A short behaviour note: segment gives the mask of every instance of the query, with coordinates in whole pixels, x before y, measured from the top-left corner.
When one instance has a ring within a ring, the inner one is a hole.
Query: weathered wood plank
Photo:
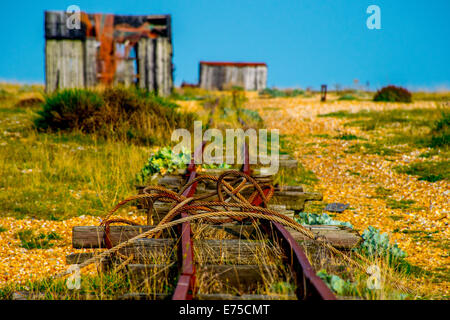
[[[257,263],[259,255],[267,254],[270,245],[260,241],[254,241],[235,239],[225,239],[221,240],[205,239],[207,240],[199,239],[194,240],[194,248],[197,260],[203,263],[225,263],[246,264]],[[169,239],[141,239],[120,250],[119,253],[129,256],[133,255],[133,261],[143,263],[158,262],[168,260],[175,250],[175,240]],[[92,257],[94,253],[79,253],[66,256],[66,262],[70,264],[80,263]]]
[[[362,241],[361,237],[356,230],[341,226],[304,226],[314,233],[316,237],[319,237],[326,241],[332,245],[337,248],[344,249],[350,249],[358,245]],[[312,243],[312,240],[304,236],[304,235],[297,231],[288,227],[287,226],[288,231],[292,234],[295,240],[299,242]]]
[[[174,272],[174,264],[169,265],[163,264],[129,264],[126,266],[127,272],[127,277],[134,283],[141,283],[144,281],[155,283],[167,282],[169,279],[169,275]]]
[[[229,288],[233,288],[237,290],[248,291],[256,288],[263,283],[266,276],[275,272],[275,267],[264,265],[201,265],[198,272],[205,277],[212,283],[217,282],[221,283]]]
[[[331,244],[336,247],[344,249],[352,248],[359,244],[361,238],[357,231],[341,226],[304,226],[310,230],[318,237],[322,237]],[[73,248],[105,248],[104,237],[104,231],[103,227],[93,226],[78,226],[73,228],[72,235]],[[113,245],[129,239],[141,233],[151,229],[154,226],[110,226],[111,238]],[[255,226],[251,225],[233,224],[228,224],[221,226],[207,226],[214,230],[222,229],[237,236],[242,235],[244,236],[254,234],[255,230]],[[292,229],[288,230],[293,234],[294,238],[299,241],[309,241],[302,234]]]
[[[106,247],[104,239],[104,227],[94,226],[75,226],[72,230],[72,244],[73,248],[104,248]],[[150,229],[155,228],[152,226],[110,226],[110,238],[113,245],[116,245]]]
[[[293,210],[304,211],[305,201],[320,201],[324,198],[321,193],[300,192],[296,191],[276,191],[270,202],[277,204],[282,204],[286,205],[286,209]]]
[[[87,38],[84,43],[85,57],[85,64],[84,68],[85,78],[85,86],[89,88],[90,87],[94,87],[98,84],[97,75],[97,42],[95,38]]]

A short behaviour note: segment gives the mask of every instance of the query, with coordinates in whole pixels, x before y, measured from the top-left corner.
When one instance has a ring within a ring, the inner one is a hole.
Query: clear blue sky
[[[444,0],[231,0],[156,0],[136,1],[132,0],[84,1],[79,0],[59,1],[43,1],[3,0],[0,15],[0,33],[2,40],[0,55],[0,79],[24,82],[44,82],[44,10],[65,10],[70,4],[78,5],[82,11],[124,14],[171,14],[173,25],[175,80],[177,85],[183,81],[194,82],[198,81],[198,61],[203,60],[267,62],[269,69],[267,86],[290,87],[319,87],[322,83],[352,86],[354,78],[363,83],[370,82],[372,90],[389,83],[407,86],[413,89],[450,87],[450,24],[448,18],[450,11],[450,0]],[[366,26],[367,15],[366,10],[371,3],[381,7],[382,30],[369,30]]]

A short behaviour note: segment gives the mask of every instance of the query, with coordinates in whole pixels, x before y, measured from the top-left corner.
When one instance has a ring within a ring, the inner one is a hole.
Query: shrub
[[[57,92],[47,97],[42,110],[38,112],[39,117],[35,121],[35,125],[38,129],[49,130],[78,130],[84,133],[95,133],[106,138],[111,137],[147,144],[153,144],[170,138],[172,131],[176,128],[190,128],[196,116],[192,113],[182,113],[177,110],[178,105],[164,98],[157,96],[150,92],[131,88],[116,87],[106,89],[100,93],[83,89],[69,89]]]
[[[137,180],[144,183],[150,175],[151,176],[157,173],[165,174],[166,173],[170,173],[177,169],[182,169],[186,168],[186,164],[189,163],[191,156],[189,151],[183,151],[178,154],[174,154],[169,147],[164,147],[156,152],[155,154],[151,155],[147,162],[141,170]]]
[[[183,150],[177,154],[173,153],[172,149],[169,147],[163,147],[154,154],[150,156],[147,162],[141,170],[137,177],[137,180],[142,183],[147,182],[148,178],[158,174],[164,175],[168,173],[171,173],[178,169],[186,169],[187,165],[191,160],[191,154],[189,150]],[[223,163],[219,165],[213,164],[202,164],[202,168],[209,169],[214,169],[219,168],[228,169],[231,167],[227,164]]]
[[[412,101],[412,95],[407,89],[391,85],[389,86],[383,87],[382,89],[378,90],[374,97],[373,101],[394,102],[404,102],[408,103]]]
[[[83,131],[92,132],[101,125],[97,115],[106,104],[100,95],[92,91],[81,89],[67,89],[62,91],[54,93],[53,95],[47,96],[42,110],[37,112],[39,116],[35,121],[35,126],[40,129],[64,130],[77,128]]]

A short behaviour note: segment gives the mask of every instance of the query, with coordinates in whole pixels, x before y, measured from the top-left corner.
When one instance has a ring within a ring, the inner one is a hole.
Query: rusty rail
[[[286,228],[279,223],[267,221],[261,221],[261,223],[266,232],[273,235],[273,239],[283,250],[286,255],[286,260],[290,265],[292,272],[295,276],[296,286],[297,287],[296,294],[298,299],[304,299],[308,298],[326,300],[336,300],[336,296],[331,291],[328,287],[315,273],[308,259],[302,249]],[[248,144],[244,144],[244,160],[243,172],[250,175],[249,154]],[[262,200],[259,196],[253,201],[252,205],[257,206],[261,205]]]
[[[181,236],[181,241],[178,248],[178,257],[181,262],[182,260],[180,276],[171,300],[192,300],[192,290],[195,285],[195,268],[194,261],[193,242],[191,236],[191,227],[189,222],[184,222],[181,226],[180,234]],[[195,179],[197,175],[195,163],[195,155],[202,152],[206,143],[204,141],[200,147],[196,150],[194,155],[188,168],[188,175],[189,173],[188,183]],[[190,197],[194,195],[197,187],[197,183],[194,183],[182,193],[183,196]],[[181,215],[182,218],[189,216],[184,212]]]

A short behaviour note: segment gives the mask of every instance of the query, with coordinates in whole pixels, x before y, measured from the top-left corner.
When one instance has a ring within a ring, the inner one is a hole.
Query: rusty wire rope
[[[143,190],[143,194],[132,196],[121,201],[109,211],[102,221],[100,225],[105,227],[105,241],[107,250],[77,265],[80,269],[115,254],[125,259],[118,251],[139,239],[146,238],[159,237],[164,230],[186,222],[195,221],[200,221],[212,224],[220,224],[235,221],[242,221],[246,219],[261,219],[279,223],[284,226],[292,228],[311,240],[323,246],[334,254],[340,256],[349,263],[365,272],[365,267],[360,263],[336,248],[322,238],[317,237],[309,230],[291,218],[274,210],[267,208],[269,202],[274,193],[273,185],[260,184],[252,177],[242,172],[235,170],[228,170],[219,176],[207,175],[200,175],[185,185],[178,193],[160,186],[148,186]],[[113,247],[109,236],[109,226],[113,223],[123,223],[131,225],[137,225],[133,221],[120,218],[110,218],[122,206],[133,201],[143,199],[149,200],[152,205],[154,201],[173,202],[173,206],[154,228],[138,235]],[[216,191],[204,195],[194,196],[187,198],[181,194],[192,185],[203,181],[212,181],[216,183]],[[246,199],[240,192],[251,188],[256,189]],[[258,196],[263,207],[251,205]],[[404,286],[394,281],[395,285],[400,289],[408,291]],[[188,217],[174,219],[181,216],[181,213],[187,213]],[[71,274],[67,271],[56,276],[58,277]],[[363,262],[368,263],[365,258],[360,257]],[[230,208],[237,209],[241,211],[230,211]],[[214,197],[210,202],[204,200]],[[219,210],[220,206],[226,210]],[[230,175],[235,179],[229,179]],[[232,186],[237,183],[236,187]]]

